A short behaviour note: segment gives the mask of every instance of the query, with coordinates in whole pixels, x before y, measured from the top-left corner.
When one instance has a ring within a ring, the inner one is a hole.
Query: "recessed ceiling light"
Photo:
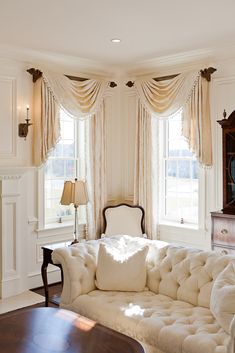
[[[111,39],[111,42],[114,43],[120,43],[121,41],[122,40],[118,38],[115,38]]]

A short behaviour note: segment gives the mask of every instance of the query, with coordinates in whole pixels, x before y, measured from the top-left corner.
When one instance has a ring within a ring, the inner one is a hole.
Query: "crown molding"
[[[109,78],[112,77],[132,77],[144,75],[167,75],[177,71],[181,72],[195,69],[210,65],[215,65],[216,62],[228,60],[235,58],[235,45],[214,47],[177,53],[165,56],[161,56],[147,60],[117,65],[104,63],[88,59],[51,52],[40,51],[21,47],[15,47],[4,45],[0,45],[0,62],[9,61],[13,63],[20,63],[25,67],[35,67],[43,69],[52,69],[62,73],[68,73],[71,75],[78,75],[86,77],[93,76]]]
[[[79,73],[81,75],[88,76],[86,75],[102,76],[106,76],[111,74],[115,68],[107,66],[106,64],[88,59],[51,52],[41,51],[20,47],[14,47],[0,44],[0,60],[3,61],[7,59],[14,63],[15,62],[21,62],[25,66],[32,66],[41,68],[54,69],[56,68],[57,71],[63,73],[68,72],[75,75]]]
[[[229,45],[221,47],[215,47],[207,48],[179,53],[171,55],[158,57],[148,60],[137,62],[130,66],[126,70],[126,74],[133,76],[157,74],[169,74],[180,70],[180,72],[188,70],[192,70],[209,64],[227,60],[235,58],[235,46]]]

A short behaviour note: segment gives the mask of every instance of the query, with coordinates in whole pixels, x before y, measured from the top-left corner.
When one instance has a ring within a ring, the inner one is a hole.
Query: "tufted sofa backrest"
[[[186,248],[169,245],[161,249],[156,248],[153,244],[150,248],[147,267],[147,285],[150,290],[156,293],[167,295],[173,299],[178,300],[185,301],[194,305],[210,308],[210,298],[212,286],[214,281],[218,275],[227,265],[234,257],[225,255],[223,256],[214,252],[208,252],[196,249]]]
[[[95,282],[97,259],[99,247],[99,243],[106,243],[122,249],[128,248],[128,251],[133,251],[141,246],[146,245],[150,246],[147,258],[147,287],[157,294],[167,295],[173,299],[187,302],[196,306],[209,307],[212,286],[219,273],[227,266],[230,261],[235,261],[235,256],[221,255],[212,251],[208,252],[196,249],[174,246],[163,242],[150,240],[142,238],[137,239],[132,237],[124,236],[122,240],[118,237],[89,241],[85,243],[80,243],[73,247],[56,249],[52,255],[54,262],[62,264],[64,275],[64,283],[62,296],[62,300],[64,304],[71,302],[76,299],[79,295],[84,294],[96,289]]]

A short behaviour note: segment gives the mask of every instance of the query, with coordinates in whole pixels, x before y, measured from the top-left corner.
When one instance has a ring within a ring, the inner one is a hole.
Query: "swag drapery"
[[[151,123],[152,115],[161,118],[166,118],[176,113],[182,108],[182,134],[188,140],[189,146],[202,166],[212,166],[212,144],[210,114],[209,103],[209,83],[206,79],[202,77],[200,71],[190,71],[192,72],[183,73],[173,78],[162,81],[157,81],[153,79],[137,79],[135,82],[135,87],[137,94],[138,105],[137,110],[137,117],[136,152],[134,198],[135,202],[146,209],[146,231],[150,238],[156,238],[157,231],[156,202],[153,198],[153,194],[156,195],[156,182],[153,176],[153,151],[156,146],[151,145]]]
[[[105,205],[106,185],[105,160],[106,151],[105,123],[104,95],[109,81],[90,79],[83,81],[75,81],[71,80],[65,76],[54,72],[43,72],[42,76],[36,82],[34,86],[34,166],[41,166],[47,159],[50,152],[55,146],[58,141],[60,136],[59,113],[59,108],[63,109],[72,117],[78,119],[90,119],[86,134],[88,142],[85,147],[86,153],[85,164],[86,162],[84,179],[87,181],[89,197],[89,203],[87,207],[88,225],[88,238],[95,238],[100,234],[102,221],[101,212]]]
[[[34,87],[34,103],[35,108],[34,115],[35,119],[34,132],[35,137],[34,150],[34,162],[36,166],[42,165],[46,160],[51,149],[53,149],[60,136],[59,119],[59,107],[66,110],[72,117],[80,119],[90,118],[90,122],[87,134],[89,142],[86,147],[86,173],[85,178],[88,182],[90,201],[88,208],[88,238],[94,238],[100,234],[101,224],[101,212],[106,202],[106,177],[105,168],[106,143],[104,95],[109,82],[97,80],[73,81],[63,75],[52,72],[44,72],[42,77],[38,79]],[[142,205],[146,211],[146,231],[150,238],[156,237],[156,222],[155,211],[156,197],[153,197],[154,185],[152,162],[152,154],[156,145],[152,144],[153,139],[151,137],[153,132],[151,124],[152,113],[159,117],[170,116],[182,108],[183,114],[183,134],[189,142],[190,147],[202,165],[208,166],[212,165],[210,116],[209,111],[209,83],[197,72],[190,72],[181,74],[172,79],[158,82],[153,79],[139,79],[135,81],[135,85],[138,99],[138,106],[136,144],[136,156],[134,186],[134,203]]]

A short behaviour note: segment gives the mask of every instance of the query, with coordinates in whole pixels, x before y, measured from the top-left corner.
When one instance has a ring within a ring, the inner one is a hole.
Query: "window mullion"
[[[60,116],[61,122],[61,139],[56,146],[56,150],[52,152],[51,157],[50,155],[47,163],[53,162],[52,163],[50,168],[44,168],[44,180],[48,185],[48,189],[44,188],[44,200],[45,198],[44,207],[44,222],[47,223],[58,222],[60,217],[64,220],[68,220],[73,218],[70,210],[74,210],[68,206],[61,206],[59,203],[63,188],[63,180],[73,179],[77,174],[78,167],[77,150],[77,131],[78,125],[77,121],[67,117],[62,111]]]
[[[195,166],[195,158],[191,153],[186,145],[184,138],[181,135],[181,130],[180,125],[182,116],[179,114],[178,116],[164,121],[162,132],[165,136],[161,139],[163,143],[162,153],[163,165],[164,166],[161,179],[162,186],[160,188],[162,195],[162,205],[163,211],[159,212],[166,220],[175,221],[179,224],[182,217],[187,222],[193,222],[198,223],[198,211],[196,212],[195,190],[198,190],[199,186],[199,181],[195,178],[195,174],[194,170]]]

